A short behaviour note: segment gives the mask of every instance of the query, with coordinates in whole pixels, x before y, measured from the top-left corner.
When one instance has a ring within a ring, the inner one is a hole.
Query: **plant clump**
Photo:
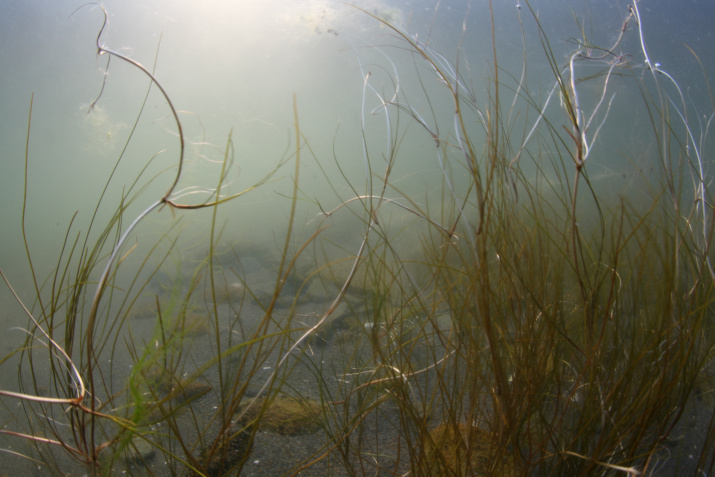
[[[425,459],[425,467],[428,475],[470,475],[476,477],[491,475],[499,475],[505,477],[514,477],[520,474],[516,463],[511,455],[498,448],[500,444],[493,433],[475,426],[460,424],[456,427],[450,423],[444,423],[430,430]]]
[[[312,433],[320,429],[323,409],[320,403],[306,398],[297,398],[280,395],[266,405],[266,398],[246,399],[244,403],[239,410],[239,413],[247,409],[241,420],[243,422],[251,422],[256,421],[259,430],[271,432],[286,436],[293,436]]]

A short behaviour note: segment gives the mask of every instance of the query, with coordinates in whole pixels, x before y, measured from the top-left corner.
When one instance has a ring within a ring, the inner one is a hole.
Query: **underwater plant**
[[[339,143],[347,132],[336,130],[331,157],[299,122],[300,98],[293,94],[291,135],[285,153],[252,185],[235,192],[233,171],[239,167],[233,132],[222,149],[187,137],[181,112],[153,69],[106,45],[107,11],[96,39],[97,57],[105,60],[101,91],[88,109],[100,107],[117,61],[148,81],[139,111],[83,233],[70,221],[51,274],[40,273],[27,230],[33,115],[31,102],[27,129],[22,233],[34,290],[29,301],[0,273],[27,320],[24,342],[0,362],[18,366],[18,390],[0,389],[4,408],[18,402],[22,413],[3,426],[0,433],[26,446],[4,452],[54,475],[298,475],[693,475],[711,473],[715,466],[713,384],[713,209],[708,176],[709,129],[715,104],[697,103],[649,53],[638,0],[621,10],[608,44],[598,45],[575,15],[580,38],[571,38],[563,59],[531,2],[518,2],[512,11],[521,35],[521,71],[506,70],[494,5],[481,6],[488,24],[489,74],[475,74],[466,16],[452,57],[438,49],[432,39],[406,33],[401,15],[354,6],[350,9],[381,28],[379,40],[344,39],[357,63],[359,120],[349,139],[360,157],[357,176]],[[163,154],[150,155],[134,180],[113,196],[115,173],[132,151],[152,92],[157,90],[178,142],[168,163]],[[270,241],[247,223],[245,236],[235,234],[227,208],[276,183],[288,163],[294,165],[287,190],[278,192],[285,209]],[[626,90],[645,125],[634,149],[655,145],[648,170],[633,153],[626,172],[613,172],[606,160],[622,112],[615,92]],[[326,192],[303,186],[306,163],[317,169]],[[549,80],[545,89],[526,79],[539,68]],[[161,216],[158,235],[147,230],[153,216]],[[623,178],[633,194],[613,192]],[[112,209],[105,224],[99,210]]]

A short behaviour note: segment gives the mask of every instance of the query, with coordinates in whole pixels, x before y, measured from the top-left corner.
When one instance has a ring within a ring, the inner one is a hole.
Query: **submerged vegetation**
[[[30,462],[49,475],[238,475],[249,467],[254,475],[625,475],[709,475],[715,467],[714,344],[713,198],[708,188],[709,131],[715,104],[691,102],[673,74],[649,58],[637,0],[626,8],[611,45],[593,45],[584,32],[565,61],[557,56],[528,1],[514,9],[523,33],[524,62],[522,71],[502,70],[493,17],[490,77],[470,76],[459,48],[451,59],[372,12],[362,12],[383,27],[384,45],[352,49],[359,56],[376,55],[362,65],[361,132],[364,178],[324,178],[336,197],[330,205],[301,189],[301,162],[341,165],[341,157],[321,157],[300,126],[300,97],[293,100],[292,148],[255,184],[235,193],[227,177],[235,165],[233,139],[229,134],[213,185],[184,189],[186,139],[179,114],[151,68],[103,45],[106,17],[96,41],[99,56],[128,64],[166,99],[178,138],[174,167],[150,177],[143,171],[125,187],[106,224],[96,212],[111,198],[100,196],[88,230],[80,235],[70,223],[53,272],[47,277],[36,274],[23,218],[23,233],[34,284],[34,299],[28,302],[12,291],[28,317],[25,341],[1,363],[19,366],[17,388],[0,390],[5,408],[18,401],[24,414],[0,430],[27,446],[3,458]],[[626,158],[629,176],[635,195],[615,194],[592,161],[613,133],[616,86],[638,92],[639,111],[649,126],[638,147],[654,145],[649,172],[636,156]],[[290,173],[292,186],[280,192],[289,205],[282,236],[265,243],[233,240],[225,235],[219,212],[278,176]],[[179,218],[148,246],[138,225],[152,212],[208,216],[200,247],[181,250]],[[413,193],[400,182],[416,151],[414,141],[435,170],[427,191]],[[541,43],[540,62],[552,71],[546,92],[527,86],[527,43]],[[345,216],[360,225],[346,238],[331,233]],[[302,225],[297,210],[306,206],[317,219]],[[165,194],[151,198],[149,186],[167,181]],[[31,105],[25,164],[33,138]],[[407,75],[415,81],[412,88],[402,88]],[[638,51],[622,52],[626,41]]]

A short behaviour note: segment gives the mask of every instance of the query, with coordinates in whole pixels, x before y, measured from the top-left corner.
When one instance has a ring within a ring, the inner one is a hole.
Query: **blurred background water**
[[[156,58],[155,73],[182,114],[188,143],[187,159],[189,170],[183,185],[213,186],[218,168],[203,159],[221,160],[230,130],[235,147],[236,170],[232,190],[242,190],[267,172],[292,149],[292,94],[297,96],[301,129],[322,164],[335,174],[333,155],[354,182],[364,181],[360,127],[363,76],[373,62],[387,63],[375,46],[394,43],[384,25],[348,4],[331,0],[287,1],[261,2],[104,2],[110,18],[101,42],[151,68]],[[71,216],[78,210],[77,229],[83,228],[136,118],[149,82],[145,76],[115,58],[107,70],[105,56],[97,58],[94,42],[102,22],[101,10],[90,5],[73,12],[82,2],[34,2],[4,1],[0,23],[0,110],[0,201],[0,264],[22,290],[27,286],[25,259],[20,230],[25,146],[31,97],[34,93],[32,129],[29,146],[27,224],[30,245],[43,272],[50,268]],[[493,74],[490,21],[487,1],[431,1],[380,2],[369,0],[356,5],[385,19],[454,61],[457,51],[477,94],[486,102],[485,78]],[[699,55],[706,76],[713,77],[712,24],[715,8],[712,2],[643,0],[641,6],[646,40],[651,56],[678,80],[689,104],[702,107],[702,117],[707,117],[709,99],[703,72],[686,45]],[[532,1],[558,60],[575,50],[571,40],[580,37],[578,20],[593,44],[611,45],[629,7],[626,1],[558,1]],[[164,101],[154,87],[134,139],[115,177],[105,212],[112,211],[123,186],[157,153],[155,172],[175,164],[177,147],[175,126]],[[639,128],[648,128],[635,90],[616,84],[617,99],[593,159],[603,165],[604,175],[618,175],[631,157],[653,154],[653,144],[639,142]],[[521,34],[515,1],[493,1],[500,68],[518,77],[523,60]],[[280,225],[285,200],[272,191],[286,187],[283,183],[249,195],[236,204],[237,228]],[[553,83],[534,24],[524,7],[528,85],[532,93],[545,97]],[[405,168],[413,173],[402,185],[420,191],[434,178],[434,156],[424,151],[425,142],[414,141],[414,154]],[[312,199],[334,199],[313,160],[305,160],[301,186]],[[635,30],[620,47],[632,56],[632,65],[644,65]],[[410,57],[387,50],[402,71],[409,71]],[[404,73],[400,80],[407,95],[417,87],[416,78]],[[367,125],[377,143],[385,122],[374,120]],[[171,173],[154,181],[157,192],[167,190]],[[97,106],[89,111],[101,88],[106,70],[107,85]],[[452,106],[445,101],[435,106],[448,114]],[[335,186],[345,181],[330,177]]]

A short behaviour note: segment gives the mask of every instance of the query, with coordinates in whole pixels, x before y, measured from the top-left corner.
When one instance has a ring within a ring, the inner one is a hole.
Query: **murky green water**
[[[356,2],[358,7],[328,0],[300,1],[176,5],[163,2],[107,2],[108,21],[99,43],[151,69],[179,112],[186,145],[182,175],[172,197],[192,205],[213,199],[227,151],[231,160],[219,194],[237,194],[272,173],[259,188],[218,208],[215,274],[220,280],[218,306],[211,311],[208,279],[192,282],[209,252],[214,209],[172,211],[166,206],[150,213],[127,239],[115,289],[118,297],[138,275],[147,284],[130,311],[119,299],[102,302],[118,321],[104,320],[101,325],[111,339],[100,354],[111,374],[110,391],[119,392],[132,375],[132,351],[158,346],[156,307],[168,310],[187,295],[191,317],[173,351],[182,355],[178,375],[188,377],[218,353],[248,339],[257,328],[275,291],[292,204],[297,118],[302,146],[297,199],[287,257],[292,257],[321,226],[328,226],[298,257],[275,304],[276,319],[265,332],[283,331],[280,317],[293,316],[293,327],[305,329],[318,321],[340,289],[366,233],[366,216],[356,200],[327,218],[323,214],[360,195],[380,194],[383,178],[390,174],[385,195],[403,206],[382,207],[376,224],[390,240],[391,254],[406,263],[402,272],[418,283],[427,282],[422,246],[431,228],[412,211],[418,209],[432,217],[453,217],[456,211],[439,211],[446,200],[444,176],[454,190],[468,190],[469,178],[459,162],[441,165],[440,147],[454,150],[461,138],[453,132],[454,101],[414,48],[426,48],[446,71],[459,55],[458,69],[475,105],[486,105],[495,100],[490,81],[498,70],[507,142],[505,163],[517,167],[545,198],[569,190],[574,168],[553,150],[539,147],[539,128],[527,153],[517,151],[534,124],[549,121],[565,125],[562,95],[553,92],[554,76],[540,39],[548,38],[556,69],[566,67],[583,29],[592,44],[613,45],[628,11],[628,2],[557,1],[532,6],[541,22],[541,32],[526,6],[497,0],[493,5],[494,32],[487,2]],[[164,97],[138,69],[109,54],[97,55],[95,41],[104,19],[98,6],[38,1],[9,3],[0,10],[0,266],[32,314],[40,313],[22,234],[23,203],[25,236],[41,295],[47,296],[71,220],[70,243],[92,226],[94,241],[141,171],[133,191],[146,188],[125,210],[122,229],[168,190],[176,176],[179,145],[175,121]],[[610,61],[621,60],[602,95],[607,61],[579,66],[579,74],[594,81],[579,84],[581,104],[593,140],[586,165],[591,190],[605,210],[622,202],[646,211],[660,193],[649,184],[660,182],[662,150],[677,146],[652,141],[654,126],[640,85],[653,86],[636,27],[632,23]],[[700,174],[707,178],[712,169],[712,139],[707,135],[714,110],[704,81],[715,71],[709,52],[713,32],[702,27],[715,16],[711,5],[676,8],[667,2],[639,2],[649,54],[677,81],[683,96],[664,78],[660,84],[676,109],[684,102],[699,163],[677,173],[683,202],[693,201]],[[368,270],[362,270],[328,327],[303,344],[287,383],[296,394],[325,402],[338,411],[341,399],[319,394],[311,382],[318,374],[338,396],[341,380],[358,380],[347,373],[364,350],[365,330],[378,325],[371,315],[379,300],[372,295]],[[326,436],[297,437],[261,433],[246,469],[247,475],[279,475],[318,450]],[[405,448],[395,429],[400,413],[389,405],[370,417],[363,446],[384,465]],[[0,355],[9,355],[23,339],[28,319],[5,285],[0,288]],[[218,406],[216,366],[194,382],[212,390],[195,398],[197,413],[177,418],[188,429],[209,418]],[[250,388],[254,395],[287,350],[286,343],[267,352]],[[481,109],[466,109],[463,133],[486,143]],[[17,401],[4,397],[0,417],[8,430],[26,419]],[[18,354],[0,366],[2,388],[16,391]],[[584,230],[599,222],[599,209],[586,201],[579,220]],[[24,472],[43,468],[6,453],[2,460]],[[0,447],[27,453],[24,441],[3,435]],[[415,350],[414,359],[426,366],[438,346]],[[328,279],[315,272],[331,262],[345,260]],[[149,466],[159,476],[169,472],[159,456]],[[313,467],[312,476],[333,468],[328,458]],[[673,132],[681,138],[688,135],[674,112]],[[214,324],[200,321],[209,311],[217,315]],[[411,45],[378,19],[404,32]],[[479,212],[469,205],[463,213],[472,220]],[[514,187],[514,200],[525,197],[525,189]],[[398,474],[407,470],[403,461],[391,469]],[[293,449],[277,458],[274,448]],[[400,301],[394,290],[384,301]],[[499,61],[495,71],[493,41]],[[88,280],[98,280],[101,266]]]

